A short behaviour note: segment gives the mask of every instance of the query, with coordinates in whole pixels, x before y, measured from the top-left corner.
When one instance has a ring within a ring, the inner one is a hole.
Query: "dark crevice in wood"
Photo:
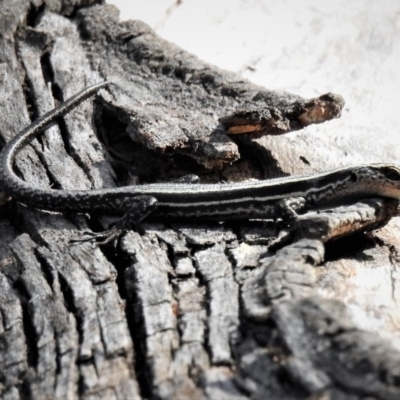
[[[259,174],[259,179],[270,179],[272,178],[288,176],[288,174],[284,173],[277,163],[277,161],[269,149],[261,145],[247,136],[243,135],[238,135],[236,138],[234,135],[233,139],[238,146],[241,156],[246,159],[251,160]]]
[[[206,286],[206,281],[203,276],[200,272],[197,260],[196,259],[196,252],[204,250],[213,246],[213,244],[207,245],[199,245],[191,243],[192,244],[188,244],[189,249],[190,251],[189,255],[192,260],[193,260],[193,264],[195,268],[195,272],[194,276],[198,279],[200,287],[201,286]]]
[[[86,25],[79,16],[77,17],[76,13],[74,16],[74,19],[72,19],[77,27],[77,30],[80,38],[83,42],[90,41],[91,39],[91,35],[89,31],[87,29]]]
[[[104,143],[107,150],[110,149],[115,151],[113,148],[115,143],[116,143],[129,137],[126,130],[128,126],[128,122],[123,122],[117,115],[117,110],[112,111],[109,105],[104,107],[99,107],[95,108],[99,111],[94,114],[97,134],[99,139]],[[102,104],[99,100],[94,102]],[[129,161],[128,159],[123,161]]]
[[[57,83],[52,79],[51,89],[52,93],[53,96],[56,101],[56,102],[60,103],[66,100],[61,89]],[[42,64],[42,69],[43,71],[47,71],[51,70],[51,67],[49,66],[47,67]],[[42,57],[41,61],[43,61],[46,59]],[[61,120],[62,118],[58,119]]]
[[[71,11],[68,11],[68,18],[73,21],[75,20],[77,13],[81,10],[86,8],[89,4],[87,5],[79,5],[79,4],[73,6]],[[105,1],[100,0],[100,1],[97,2],[100,4]],[[88,3],[90,3],[89,1]]]
[[[138,298],[137,293],[133,292],[129,294],[130,301],[128,301],[125,311],[128,327],[132,340],[134,351],[134,368],[137,381],[142,398],[152,398],[151,385],[152,380],[150,376],[150,372],[148,369],[148,364],[146,358],[146,352],[143,327],[143,318],[138,312],[138,306],[135,311],[135,306],[138,302]],[[128,261],[129,260],[122,259],[117,270],[124,270],[128,267],[132,260]],[[121,274],[123,278],[125,276]],[[118,277],[117,282],[118,284]]]
[[[44,159],[42,152],[38,152],[34,147],[33,151],[34,150],[40,160],[47,177],[50,185],[52,189],[62,189],[62,188],[53,175],[50,170],[47,166]]]
[[[26,107],[31,121],[33,121],[37,118],[39,113],[38,112],[37,106],[33,98],[32,97],[32,87],[29,80],[27,75],[24,76],[24,81],[22,86],[23,92],[22,90],[26,103]]]
[[[74,316],[76,320],[76,324],[77,330],[79,337],[79,342],[81,345],[83,341],[82,334],[83,329],[82,328],[83,321],[75,305],[71,288],[69,286],[67,281],[61,273],[58,273],[58,277],[60,285],[60,289],[64,299],[64,303],[66,310]],[[79,358],[79,362],[83,361]]]
[[[132,305],[137,304],[137,296],[135,292],[129,293],[129,301],[126,301],[125,314],[128,327],[132,340],[134,352],[133,363],[134,363],[133,367],[141,394],[142,398],[151,398],[150,384],[151,380],[147,378],[146,368],[147,362],[146,364],[145,350],[143,347],[143,333],[141,328],[142,324],[141,316],[137,315],[137,312]],[[131,266],[132,260],[121,251],[118,252],[119,242],[116,249],[112,243],[101,247],[101,250],[108,261],[112,263],[117,271],[116,282],[121,299],[127,300],[128,296],[125,284],[125,271]]]
[[[116,180],[120,185],[129,184],[136,180],[140,183],[148,183],[172,181],[185,175],[194,174],[200,176],[201,181],[217,181],[221,180],[221,172],[207,170],[189,156],[184,154],[184,150],[166,151],[163,153],[151,150],[142,144],[132,140],[127,132],[128,124],[121,120],[128,119],[129,115],[124,115],[121,110],[113,109],[110,105],[106,105],[95,110],[95,119],[96,131],[100,140],[103,144],[108,153],[111,162],[117,175]]]
[[[21,384],[17,386],[18,391],[21,399],[26,400],[24,399],[29,400],[33,398],[33,394],[31,388],[31,383],[28,379],[24,379]]]
[[[79,367],[80,366],[89,365],[96,369],[96,365],[95,360],[93,356],[83,359],[81,358],[77,360],[78,369]],[[84,377],[82,373],[79,373],[78,384],[78,394],[82,397],[83,394],[87,391]]]
[[[46,4],[44,1],[39,7],[35,6],[31,1],[30,3],[30,7],[27,16],[26,22],[27,26],[31,27],[35,27],[37,20],[40,16],[45,10],[46,6]]]
[[[173,268],[175,268],[175,255],[173,246],[169,243],[161,238],[157,238],[158,242],[160,243],[160,247],[163,246],[167,255],[169,261]],[[174,277],[169,276],[169,282],[171,286],[172,284],[172,279],[176,278]]]
[[[271,319],[267,319],[267,320],[260,323],[249,321],[249,325],[247,325],[243,331],[243,335],[244,339],[248,334],[262,347],[278,348],[279,349],[285,348],[278,334],[276,329],[276,325]]]
[[[93,232],[100,232],[104,231],[104,227],[99,218],[100,217],[95,214],[86,215],[88,214],[85,215],[85,220],[88,228]]]
[[[55,371],[55,375],[58,377],[62,370],[61,358],[62,354],[60,352],[60,347],[59,336],[57,333],[55,336],[56,347],[56,351],[57,353],[55,357],[56,366]],[[56,390],[57,383],[55,379],[54,386],[54,390]]]
[[[8,219],[8,223],[18,236],[21,230],[21,222],[20,213],[18,209],[20,207],[18,203],[11,201],[10,201],[6,204],[1,206],[1,210],[0,213],[2,216],[6,216]],[[2,271],[4,272],[7,277],[7,270]],[[7,245],[10,243],[9,241]]]
[[[235,99],[239,97],[244,94],[239,85],[239,88],[237,86],[234,86],[230,87],[222,87],[221,90],[221,95],[224,96],[230,97]],[[212,80],[213,76],[210,76],[211,80],[206,80],[206,82],[210,84],[214,84],[214,81]],[[243,82],[239,81],[237,82],[232,82],[233,85],[238,85],[242,84]]]
[[[359,232],[351,235],[340,238],[327,242],[325,246],[325,262],[331,262],[336,261],[342,259],[363,259],[367,260],[368,256],[364,254],[365,250],[373,248],[375,245],[374,241],[370,238],[363,232]]]
[[[23,86],[23,92],[26,103],[27,109],[29,113],[31,121],[35,120],[40,116],[35,98],[32,95],[32,86],[27,74],[25,74],[24,82]],[[52,174],[50,169],[48,168],[44,158],[42,152],[34,146],[31,146],[33,150],[36,154],[41,162],[44,171],[52,188],[59,189],[61,188],[56,178]],[[45,52],[42,56],[40,61],[44,77],[46,81],[51,82],[53,81],[53,74],[49,57],[51,53]],[[41,135],[38,135],[34,140],[42,147],[44,143]],[[54,95],[54,85],[51,85],[52,89]],[[22,178],[22,174],[18,175]]]
[[[20,300],[21,307],[22,311],[23,323],[23,327],[27,348],[27,361],[30,366],[36,369],[38,362],[39,353],[37,348],[38,338],[34,328],[34,325],[31,320],[30,306],[30,302],[29,295],[22,281],[18,280],[14,283],[13,287],[18,293]]]
[[[115,182],[127,182],[129,173],[135,173],[135,167],[129,163],[132,160],[125,160],[122,155],[115,151],[113,147],[113,142],[118,141],[120,137],[127,137],[126,130],[127,124],[124,123],[106,109],[101,102],[94,100],[94,116],[93,121],[97,137],[102,144],[107,154],[108,161],[110,162],[116,175]],[[129,141],[123,148],[130,145]],[[125,171],[125,166],[128,170],[128,172]]]
[[[26,107],[31,121],[35,120],[39,117],[39,113],[38,109],[33,93],[32,85],[24,68],[24,64],[20,62],[21,69],[24,69],[24,80],[22,86],[22,92],[26,103]],[[15,50],[18,55],[18,43],[16,40],[15,45]],[[40,144],[41,142],[40,136],[36,139]],[[32,5],[31,11],[34,7]]]
[[[86,178],[94,185],[92,177],[89,170],[90,168],[88,165],[81,161],[80,157],[77,156],[70,145],[70,135],[64,118],[60,118],[58,121],[58,125],[64,147],[66,152],[82,170],[85,174]],[[52,87],[54,97],[61,102],[65,100],[63,96],[62,92],[58,86],[55,83]]]
[[[288,371],[284,366],[279,366],[276,371],[276,377],[277,383],[281,384],[281,390],[291,394],[295,394],[300,399],[306,399],[311,393],[303,387],[300,383],[293,380]]]
[[[195,252],[191,252],[196,272],[195,271],[195,276],[198,280],[199,284],[198,287],[205,287],[205,293],[204,300],[203,304],[206,311],[206,318],[204,322],[204,343],[203,345],[208,355],[211,363],[212,357],[212,350],[210,344],[210,327],[208,323],[211,313],[210,309],[211,299],[210,295],[209,288],[205,279],[201,272],[199,267],[198,262],[195,256]],[[208,246],[194,246],[197,247],[197,251],[203,250],[206,248],[212,247],[213,245]]]
[[[52,68],[51,59],[51,55],[50,51],[46,51],[41,55],[40,59],[40,63],[44,80],[46,82],[51,83],[51,89],[54,97],[57,98],[56,93],[56,89],[59,89],[57,85],[54,84],[54,72]]]
[[[119,243],[117,243],[115,247],[114,243],[110,243],[99,247],[106,258],[115,268],[117,272],[116,282],[121,299],[125,300],[127,299],[127,295],[124,277],[125,271],[128,266],[128,261],[123,253],[118,251]]]
[[[67,154],[73,158],[76,163],[77,161],[71,154],[71,149],[69,145],[69,135],[67,127],[64,118],[59,118],[57,122],[61,136],[62,141]],[[64,101],[65,100],[61,89],[58,84],[57,84],[53,82],[51,86],[51,88],[54,99],[60,103]]]
[[[43,170],[47,176],[50,187],[54,189],[62,189],[60,185],[47,166],[45,158],[42,152],[38,149],[35,146],[31,145],[32,150],[33,150],[39,159],[43,168]],[[39,144],[42,147],[43,143],[40,139],[40,135],[36,140]],[[16,165],[15,167],[16,171],[19,171]],[[22,175],[20,172],[19,175],[22,179]]]
[[[4,138],[5,138],[6,134],[5,136],[2,132],[1,126],[0,129],[0,148],[1,150],[4,146],[6,142]]]
[[[77,363],[77,364],[82,365],[93,365],[95,364],[95,360],[94,356],[90,356],[83,359],[79,359]]]
[[[54,281],[54,277],[52,273],[51,272],[52,267],[47,261],[41,252],[39,248],[35,248],[34,250],[36,257],[38,263],[41,271],[49,286],[49,287],[53,289]]]

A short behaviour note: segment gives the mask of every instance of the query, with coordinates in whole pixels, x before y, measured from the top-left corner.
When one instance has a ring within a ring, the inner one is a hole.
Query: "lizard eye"
[[[386,167],[382,169],[382,173],[384,174],[387,179],[394,181],[400,181],[400,172],[398,169],[390,167]]]

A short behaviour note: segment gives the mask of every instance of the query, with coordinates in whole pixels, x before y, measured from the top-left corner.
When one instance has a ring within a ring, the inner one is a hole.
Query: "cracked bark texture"
[[[139,399],[144,398],[167,399],[329,399],[399,399],[399,259],[395,246],[399,237],[399,222],[390,219],[396,212],[397,202],[372,199],[328,213],[302,216],[288,243],[283,242],[276,252],[268,252],[268,245],[279,233],[277,225],[257,221],[225,224],[144,222],[139,230],[127,233],[116,248],[90,244],[68,245],[84,229],[102,230],[114,220],[105,216],[63,215],[31,209],[11,201],[0,209],[0,394],[3,399]],[[33,119],[87,85],[106,79],[114,83],[93,101],[86,101],[20,153],[15,168],[23,179],[38,187],[93,189],[135,183],[171,180],[193,172],[204,182],[276,177],[292,173],[312,172],[349,161],[340,147],[327,147],[324,137],[309,136],[306,130],[283,136],[229,138],[218,122],[237,109],[269,106],[282,111],[304,100],[292,94],[272,92],[209,65],[160,38],[141,21],[118,22],[118,10],[97,1],[3,1],[0,11],[0,78],[0,126],[3,143]],[[359,233],[326,243],[346,233],[355,225]],[[354,161],[368,162],[366,155],[358,154]],[[379,227],[370,234],[362,231]]]

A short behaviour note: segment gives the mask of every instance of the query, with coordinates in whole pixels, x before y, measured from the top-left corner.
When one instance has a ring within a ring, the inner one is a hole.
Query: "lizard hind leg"
[[[281,200],[276,204],[275,209],[276,213],[282,220],[286,225],[291,226],[296,221],[298,216],[298,212],[304,211],[306,206],[306,202],[305,198],[301,197],[296,197],[294,198],[289,198]]]
[[[157,206],[157,200],[155,197],[142,195],[132,198],[130,201],[130,207],[126,213],[109,229],[102,232],[83,231],[85,237],[78,239],[74,239],[69,242],[72,244],[76,244],[86,242],[95,242],[100,245],[104,245],[116,240],[124,233],[128,230],[137,226],[138,224],[155,210]]]

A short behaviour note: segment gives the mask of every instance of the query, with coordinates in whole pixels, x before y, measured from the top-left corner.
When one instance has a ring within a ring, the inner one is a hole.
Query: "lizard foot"
[[[70,240],[70,243],[75,244],[86,242],[94,242],[100,245],[104,245],[114,241],[115,247],[120,236],[130,229],[135,227],[146,217],[154,211],[157,206],[157,201],[154,197],[142,195],[130,199],[129,208],[128,210],[116,224],[111,228],[102,232],[97,232],[85,231],[83,232],[86,237]]]
[[[125,229],[120,229],[114,226],[112,228],[102,232],[98,232],[86,231],[83,232],[83,237],[76,239],[71,239],[69,242],[71,245],[84,243],[87,242],[91,243],[95,243],[99,245],[105,245],[113,241],[115,247],[116,247],[118,240],[126,231]]]

